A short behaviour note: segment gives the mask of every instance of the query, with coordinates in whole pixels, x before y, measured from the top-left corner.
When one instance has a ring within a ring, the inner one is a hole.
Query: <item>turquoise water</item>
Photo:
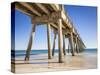
[[[25,50],[14,50],[16,51],[12,50],[11,52],[11,56],[14,57],[21,56],[25,56],[26,52]],[[31,50],[30,55],[45,54],[49,53],[48,52],[48,50]],[[97,49],[85,49],[85,51],[83,53],[96,54],[97,53]],[[56,54],[58,51],[59,50],[55,50]]]

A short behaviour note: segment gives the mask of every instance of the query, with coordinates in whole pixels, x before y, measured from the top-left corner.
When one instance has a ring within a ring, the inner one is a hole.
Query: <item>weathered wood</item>
[[[78,40],[79,50],[79,52],[82,52],[84,49],[84,45],[79,41],[81,40]]]
[[[77,40],[78,50],[79,54],[80,52],[80,47],[79,40]]]
[[[54,12],[48,15],[44,15],[46,14],[39,16],[37,16],[33,17],[33,22],[36,23],[53,23],[57,22],[59,18],[61,18],[59,10],[58,12]]]
[[[73,33],[71,31],[70,36],[70,40],[69,38],[70,43],[72,56],[76,55],[74,53],[74,44],[73,37]]]
[[[74,34],[73,36],[73,41],[74,53],[76,53],[76,42]]]
[[[55,48],[56,37],[56,33],[54,31],[54,37],[53,44],[52,55],[53,56],[54,56]]]
[[[49,14],[50,13],[47,8],[40,3],[36,3],[36,4],[45,14]]]
[[[62,26],[62,30],[63,34],[67,37],[70,32],[69,29],[67,32],[66,27]],[[58,32],[58,25],[52,24],[52,26],[51,24],[52,28],[57,30]]]
[[[50,24],[51,23],[48,23],[47,28],[47,32],[48,44],[48,59],[51,59],[52,57],[51,45],[50,34],[51,29]]]
[[[15,9],[18,10],[23,13],[29,16],[34,16],[27,11],[28,10],[23,10],[23,8],[21,8],[16,2],[15,7]]]
[[[32,45],[32,34],[31,34],[29,42],[28,47],[26,51],[26,54],[25,61],[28,61],[30,56],[30,53]]]
[[[20,4],[32,11],[32,12],[38,16],[40,16],[42,15],[27,3],[25,2],[20,2]]]
[[[74,52],[77,53],[78,53],[77,49],[77,45],[75,41],[74,42]]]
[[[68,53],[70,53],[70,42],[68,40]]]
[[[50,4],[50,6],[54,9],[52,10],[59,11],[59,5],[57,4]]]
[[[85,49],[86,47],[81,38],[78,33],[78,41],[82,44]]]
[[[78,43],[76,43],[76,53],[79,53]]]
[[[32,46],[32,39],[34,38],[35,30],[35,25],[33,25],[32,31],[30,37],[28,45],[26,52],[25,61],[28,61],[30,57],[30,53]]]
[[[76,53],[80,53],[79,52],[77,40],[77,36],[75,37],[75,41],[76,47],[75,45]]]
[[[65,35],[63,35],[63,51],[64,55],[66,55],[66,51],[65,44]]]
[[[59,63],[60,63],[64,62],[63,58],[63,54],[62,41],[62,19],[59,19],[58,22],[58,40],[59,52]]]

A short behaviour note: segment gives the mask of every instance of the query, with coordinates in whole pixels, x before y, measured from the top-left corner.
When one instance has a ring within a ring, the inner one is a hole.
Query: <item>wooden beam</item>
[[[52,26],[58,30],[58,25],[53,23],[51,23]],[[63,24],[62,26],[62,30],[66,29],[66,28]],[[65,33],[67,33],[66,31]],[[68,32],[69,34],[69,31]]]
[[[38,16],[40,16],[42,15],[31,6],[27,3],[21,2],[20,3],[20,4],[27,8],[31,11]]]
[[[52,10],[58,11],[59,9],[59,5],[57,4],[50,4],[50,6],[54,9]]]
[[[19,5],[15,4],[15,9],[18,10],[23,13],[29,16],[33,16],[33,15],[29,13],[25,10],[22,9]]]
[[[32,18],[35,20],[32,20],[36,23],[49,23],[47,22],[52,23],[56,23],[57,21],[60,17],[59,12],[54,12],[48,15],[45,14],[41,16],[36,16]]]
[[[46,13],[44,14],[49,14],[50,13],[47,8],[40,3],[34,3],[44,12]]]
[[[51,23],[48,23],[47,28],[47,32],[48,44],[48,59],[51,59],[52,57],[51,45],[50,34],[51,29],[50,24]]]

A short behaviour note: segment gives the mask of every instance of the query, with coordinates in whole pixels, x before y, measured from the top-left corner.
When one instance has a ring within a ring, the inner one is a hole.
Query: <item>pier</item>
[[[63,63],[64,61],[64,56],[65,56],[67,52],[72,54],[72,56],[74,56],[79,53],[83,51],[86,47],[83,41],[78,32],[74,26],[75,26],[69,17],[67,13],[68,12],[65,12],[64,6],[61,4],[50,4],[40,3],[24,2],[16,2],[14,3],[14,7],[17,11],[18,10],[27,15],[31,18],[32,30],[30,34],[30,37],[26,51],[25,61],[28,61],[30,56],[30,52],[32,47],[32,43],[34,39],[35,36],[34,36],[36,29],[37,26],[41,24],[46,24],[47,26],[47,35],[48,51],[48,59],[52,59],[54,57],[55,47],[55,43],[56,37],[58,34],[58,56],[59,60],[58,61],[59,63]],[[50,39],[51,33],[50,35],[51,29],[53,29],[54,36],[53,43],[53,48],[51,48],[51,37]],[[65,39],[68,39],[68,45],[66,45]],[[68,51],[67,51],[65,46],[68,46]]]

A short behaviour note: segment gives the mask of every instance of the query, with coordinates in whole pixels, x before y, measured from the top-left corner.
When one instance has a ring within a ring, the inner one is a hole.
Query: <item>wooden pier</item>
[[[52,59],[54,55],[55,47],[55,42],[57,34],[58,36],[58,46],[59,54],[58,59],[59,57],[59,63],[61,63],[65,61],[63,60],[65,55],[66,55],[67,50],[65,48],[66,44],[65,39],[68,39],[68,53],[69,51],[72,55],[73,56],[78,53],[82,52],[85,48],[86,47],[80,36],[74,26],[71,20],[70,18],[69,20],[68,14],[65,12],[64,7],[63,5],[59,4],[50,4],[38,3],[22,2],[15,2],[14,5],[15,5],[15,9],[16,9],[29,16],[30,16],[32,25],[32,29],[28,45],[26,52],[26,55],[25,60],[27,60],[28,61],[30,56],[30,52],[32,47],[32,39],[34,39],[35,30],[37,25],[42,24],[42,25],[45,24],[47,25],[47,34],[48,50],[48,59]],[[51,28],[53,29],[54,33],[53,48],[51,48],[51,40],[50,35],[51,37],[50,31],[51,33]]]

